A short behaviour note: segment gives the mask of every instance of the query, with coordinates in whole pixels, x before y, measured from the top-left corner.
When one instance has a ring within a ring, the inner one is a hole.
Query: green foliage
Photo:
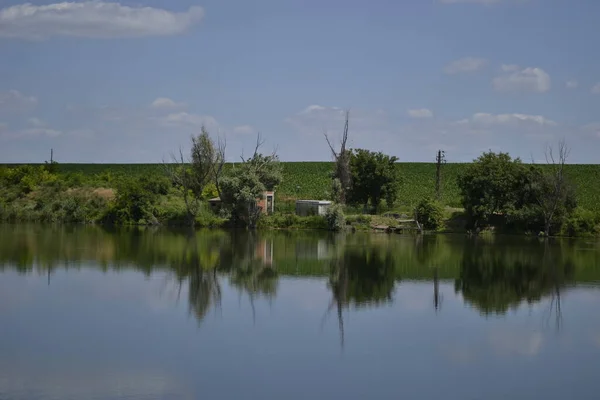
[[[347,225],[348,224],[370,224],[372,219],[371,215],[360,214],[356,214],[354,215],[347,215],[345,219]]]
[[[563,223],[561,234],[569,237],[588,236],[592,236],[600,234],[600,215],[596,212],[580,209],[579,208],[566,219],[564,225]]]
[[[463,200],[463,207],[474,226],[483,226],[489,224],[493,215],[504,214],[520,207],[519,203],[523,196],[523,189],[527,183],[528,173],[519,159],[512,160],[508,153],[494,153],[490,151],[483,154],[458,177],[458,184]]]
[[[392,207],[396,200],[398,192],[398,187],[399,175],[396,166],[397,158],[393,156],[389,156],[379,152],[374,152],[363,149],[354,149],[350,155],[351,188],[348,194],[347,202],[351,204],[370,205],[375,212],[379,207],[381,200],[385,199],[388,206]]]
[[[118,224],[153,224],[158,223],[156,216],[156,203],[160,194],[165,194],[168,190],[168,184],[164,180],[153,177],[141,177],[141,178],[122,179],[117,185],[115,199],[104,218],[104,222]]]
[[[259,221],[258,228],[265,229],[304,229],[327,230],[328,228],[326,219],[322,216],[312,216],[302,217],[292,213],[286,214],[277,214],[266,216]]]
[[[220,184],[221,194],[221,199],[224,206],[231,211],[233,222],[239,224],[253,228],[255,227],[262,213],[258,200],[262,199],[266,190],[272,190],[282,179],[282,168],[276,156],[264,156],[260,154],[255,154],[252,158],[245,161],[229,171],[226,174],[221,180]]]
[[[340,204],[332,204],[327,210],[325,216],[325,221],[326,219],[328,229],[332,231],[339,231],[343,230],[346,224],[345,220],[345,216],[343,208]]]
[[[218,197],[218,192],[216,186],[214,182],[209,182],[204,188],[202,192],[201,198],[205,200],[207,200]]]
[[[343,188],[341,182],[338,178],[333,178],[331,182],[331,193],[330,200],[334,202],[335,203],[339,203],[342,201],[343,197]]]
[[[556,166],[549,165],[545,168],[523,165],[519,159],[511,159],[507,153],[498,153],[488,152],[483,154],[459,176],[458,183],[463,199],[463,205],[471,227],[479,228],[491,225],[506,231],[521,232],[537,232],[541,230],[548,234],[559,232],[563,222],[576,207],[575,191],[565,178],[558,180],[557,169],[550,170]]]
[[[441,228],[444,219],[443,208],[438,202],[428,197],[426,197],[420,201],[417,205],[415,209],[415,215],[419,223],[423,225],[426,230],[436,230]]]
[[[331,174],[334,164],[330,162],[281,162],[284,178],[276,193],[279,199],[295,198],[308,199],[329,199],[331,190]],[[85,178],[83,186],[111,188],[115,186],[107,182],[107,175],[101,180],[101,174],[110,174],[113,179],[123,176],[132,177],[146,175],[165,175],[164,166],[160,164],[67,164],[61,163],[59,176],[74,172],[80,172]],[[413,208],[424,197],[435,197],[435,163],[414,163],[398,162],[395,167],[401,172],[402,179],[399,183],[399,196],[396,202],[398,206],[406,206]],[[578,206],[594,211],[600,211],[600,186],[591,183],[600,181],[600,165],[585,164],[566,164],[565,169],[566,175],[577,191]],[[442,192],[441,203],[451,207],[461,207],[461,197],[457,179],[472,163],[446,163],[443,168]],[[231,169],[231,164],[226,164],[224,170]],[[546,169],[547,165],[539,165],[542,170]],[[8,168],[15,168],[14,164]]]

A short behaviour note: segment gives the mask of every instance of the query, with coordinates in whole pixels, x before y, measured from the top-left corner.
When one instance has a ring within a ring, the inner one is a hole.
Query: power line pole
[[[445,155],[445,151],[439,149],[436,155],[436,183],[435,187],[436,197],[437,200],[440,200],[441,196],[441,166],[446,163]]]

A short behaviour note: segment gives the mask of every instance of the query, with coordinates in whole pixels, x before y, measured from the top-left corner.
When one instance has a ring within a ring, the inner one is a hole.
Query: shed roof
[[[296,203],[303,204],[324,205],[329,205],[333,202],[326,200],[296,200]]]

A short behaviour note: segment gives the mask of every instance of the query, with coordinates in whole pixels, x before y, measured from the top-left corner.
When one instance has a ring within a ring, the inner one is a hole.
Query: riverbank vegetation
[[[181,151],[168,162],[154,165],[87,165],[59,164],[54,161],[36,165],[15,165],[0,167],[0,220],[69,223],[95,223],[113,225],[184,225],[202,227],[229,227],[342,230],[347,228],[387,230],[412,220],[417,220],[416,229],[429,231],[478,233],[483,231],[540,235],[587,236],[600,234],[600,192],[594,183],[600,176],[600,166],[567,165],[569,149],[562,141],[556,150],[548,147],[546,165],[527,164],[504,153],[485,152],[471,164],[444,164],[438,154],[438,164],[399,163],[396,157],[363,149],[349,149],[346,145],[349,124],[347,113],[343,134],[338,148],[325,136],[335,162],[331,163],[282,163],[275,152],[263,155],[261,148],[264,142],[259,135],[252,155],[233,165],[226,163],[226,143],[219,138],[213,139],[205,129],[192,138],[190,154],[186,155]],[[304,198],[326,199],[334,202],[325,216],[298,217],[295,213],[295,200]],[[275,190],[275,213],[265,213],[265,192]],[[219,198],[219,207],[209,207],[209,200]]]

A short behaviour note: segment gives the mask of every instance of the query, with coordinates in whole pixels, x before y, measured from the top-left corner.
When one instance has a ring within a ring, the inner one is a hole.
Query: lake
[[[418,236],[357,233],[342,235],[314,232],[242,232],[21,225],[0,225],[0,400],[9,399],[413,399],[597,399],[600,395],[600,243],[596,239],[543,241],[526,237],[468,238],[460,235]]]

